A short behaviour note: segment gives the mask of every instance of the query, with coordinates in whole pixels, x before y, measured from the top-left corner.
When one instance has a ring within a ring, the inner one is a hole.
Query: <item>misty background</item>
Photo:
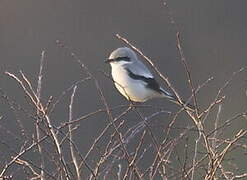
[[[150,57],[162,73],[167,76],[184,99],[192,95],[186,79],[186,74],[178,53],[176,45],[176,29],[180,31],[182,45],[191,73],[194,83],[197,87],[211,76],[215,79],[200,91],[198,98],[200,108],[206,108],[214,98],[218,90],[231,75],[235,71],[247,65],[247,10],[247,1],[233,0],[189,0],[183,1],[175,0],[167,2],[168,6],[160,0],[107,0],[103,1],[87,0],[44,0],[40,1],[26,0],[0,0],[0,88],[10,97],[29,111],[34,110],[26,101],[22,90],[17,83],[5,75],[5,70],[16,74],[20,69],[29,77],[36,88],[41,52],[45,50],[45,72],[42,90],[42,101],[46,102],[50,96],[56,98],[76,81],[87,77],[79,65],[63,48],[57,46],[56,40],[60,40],[74,52],[96,77],[99,81],[109,105],[113,107],[122,104],[128,105],[127,101],[117,91],[113,85],[111,80],[104,76],[101,71],[110,73],[110,67],[103,62],[115,48],[127,46],[114,36],[118,33],[128,40]],[[246,71],[235,77],[232,83],[224,92],[227,97],[224,102],[220,121],[222,122],[236,113],[246,111]],[[103,107],[93,82],[89,81],[80,85],[76,93],[74,108],[74,118],[78,117]],[[78,138],[76,142],[82,153],[90,146],[97,134],[107,122],[107,115],[103,113],[97,115],[82,123],[76,133]],[[21,136],[16,127],[16,117],[7,104],[1,100],[0,105],[1,125],[17,136]],[[70,94],[61,100],[51,115],[53,125],[57,125],[68,120],[68,107]],[[174,112],[178,110],[177,106],[163,99],[154,99],[144,104],[162,107]],[[9,143],[12,148],[19,147],[22,143],[1,129],[0,135],[3,141]],[[4,162],[11,154],[5,146],[0,145],[0,161]],[[31,134],[35,128],[32,118],[24,118],[25,129]],[[183,127],[192,123],[183,115],[176,126]],[[130,126],[140,121],[134,114],[129,114]],[[247,157],[243,155],[238,159],[245,168]],[[246,127],[247,122],[243,121],[232,128]],[[168,115],[161,115],[156,121],[165,121]],[[171,22],[171,17],[174,18],[175,23]],[[148,110],[144,114],[151,114]],[[229,131],[229,136],[233,132]]]

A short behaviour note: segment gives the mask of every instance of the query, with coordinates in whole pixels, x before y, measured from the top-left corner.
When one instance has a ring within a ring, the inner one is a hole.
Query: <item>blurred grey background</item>
[[[108,102],[111,107],[121,104],[129,104],[114,88],[111,81],[103,75],[100,71],[110,72],[110,67],[103,62],[112,50],[126,45],[115,37],[116,32],[125,37],[154,61],[161,72],[167,75],[182,97],[186,98],[190,97],[190,90],[186,80],[185,72],[176,47],[176,28],[181,32],[181,40],[185,55],[189,65],[194,83],[197,86],[213,75],[214,80],[200,92],[198,99],[201,109],[205,108],[214,98],[218,90],[231,75],[235,71],[247,65],[247,10],[247,1],[241,0],[206,0],[168,1],[169,8],[160,0],[153,1],[147,0],[107,0],[103,1],[87,0],[44,0],[40,1],[26,0],[0,0],[0,87],[15,101],[28,109],[33,110],[26,102],[21,89],[15,82],[4,75],[5,70],[16,73],[21,69],[30,78],[36,87],[37,76],[39,68],[39,62],[42,50],[46,50],[45,65],[45,74],[42,94],[43,102],[47,101],[48,97],[52,96],[56,99],[62,92],[76,81],[85,77],[78,64],[61,48],[56,45],[56,39],[67,45],[88,67],[95,75],[99,81]],[[222,122],[236,113],[246,111],[246,72],[236,76],[231,84],[224,92],[227,97],[223,105],[221,120]],[[91,81],[79,86],[74,107],[74,118],[103,107],[93,83]],[[106,115],[100,114],[82,123],[78,131],[78,144],[82,151],[88,147],[97,134],[107,122]],[[68,119],[68,111],[69,96],[66,96],[56,108],[51,118],[55,126]],[[18,137],[21,132],[15,131],[16,122],[15,117],[6,104],[1,100],[0,114],[4,117],[1,121],[10,131],[14,131]],[[164,100],[156,99],[145,104],[163,107],[170,111],[176,111],[178,107]],[[31,133],[34,126],[32,119],[22,119],[27,131]],[[189,120],[181,118],[180,127],[191,123]],[[235,128],[246,127],[246,120],[236,124]],[[6,142],[10,141],[5,133],[1,135]],[[130,124],[139,122],[138,118],[132,118]],[[246,155],[241,158],[243,166],[247,159]],[[18,146],[19,141],[17,139],[13,146]],[[171,15],[175,21],[175,26],[171,21]],[[6,154],[0,150],[2,155]]]

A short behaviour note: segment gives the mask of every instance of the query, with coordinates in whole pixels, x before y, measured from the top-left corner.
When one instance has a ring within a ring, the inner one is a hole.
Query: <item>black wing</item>
[[[145,82],[146,83],[146,87],[152,90],[156,91],[161,94],[163,93],[163,92],[160,87],[160,86],[157,81],[153,78],[149,78],[139,75],[134,74],[130,69],[126,68],[125,68],[127,71],[129,76],[133,79],[137,80],[141,80]]]
[[[176,97],[170,94],[169,94],[161,89],[160,86],[157,81],[153,78],[149,78],[139,75],[134,74],[130,69],[126,68],[125,68],[127,71],[129,76],[133,79],[137,80],[141,80],[147,83],[146,87],[155,91],[161,94],[164,94],[168,96],[166,97],[168,97],[170,101],[172,101],[177,104],[181,105],[181,102],[180,104]],[[191,105],[192,104],[187,104],[187,107],[191,109],[193,111],[195,110],[195,106]],[[185,104],[185,101],[182,101],[182,104]]]

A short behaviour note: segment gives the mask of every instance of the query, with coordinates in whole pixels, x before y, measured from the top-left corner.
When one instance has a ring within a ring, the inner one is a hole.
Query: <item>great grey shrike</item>
[[[176,97],[167,91],[162,88],[155,79],[151,72],[149,70],[138,58],[134,51],[127,47],[122,47],[113,51],[105,62],[110,63],[111,67],[111,72],[114,83],[119,92],[125,97],[129,100],[133,102],[144,102],[150,99],[154,98],[158,98],[165,97],[171,101],[181,105],[178,101]]]

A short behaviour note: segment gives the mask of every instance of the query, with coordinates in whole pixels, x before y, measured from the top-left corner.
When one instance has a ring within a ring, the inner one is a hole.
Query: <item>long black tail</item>
[[[189,103],[187,103],[187,102],[182,100],[182,103],[180,103],[178,99],[174,96],[172,95],[171,97],[170,95],[168,99],[172,102],[179,105],[180,106],[181,106],[185,108],[189,109],[189,110],[194,112],[196,109],[197,108],[193,105]]]
[[[174,103],[179,105],[180,106],[184,107],[185,108],[189,109],[189,110],[194,112],[196,109],[194,105],[187,103],[185,102],[187,101],[183,101],[183,99],[181,104],[180,102],[177,98],[177,97],[173,95],[161,88],[160,89],[161,91],[164,96],[168,98],[168,100],[169,100]]]

